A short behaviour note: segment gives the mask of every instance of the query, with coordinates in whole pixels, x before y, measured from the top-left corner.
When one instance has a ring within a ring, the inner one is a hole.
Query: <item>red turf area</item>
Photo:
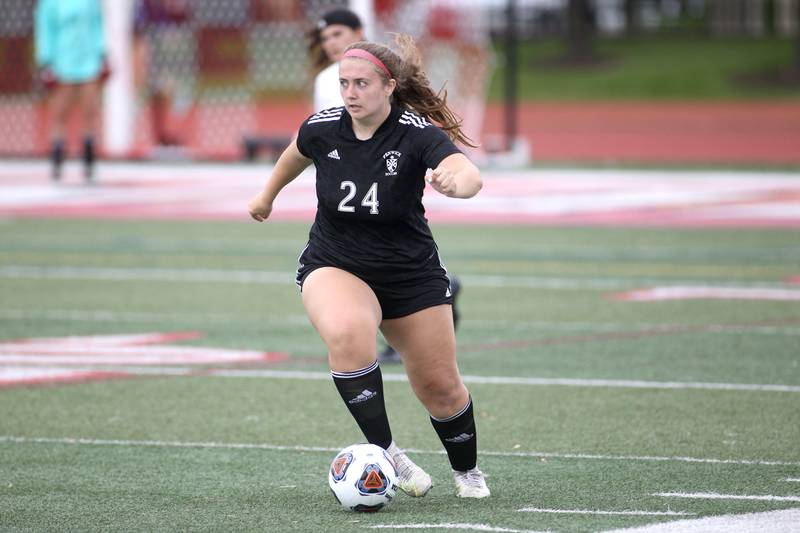
[[[518,114],[518,132],[530,145],[534,162],[559,163],[736,164],[776,166],[800,164],[800,102],[727,102],[723,103],[683,102],[545,102],[520,104]],[[197,106],[188,112],[175,126],[183,135],[189,152],[196,157],[231,159],[242,155],[242,136],[252,134],[290,135],[310,112],[307,102],[297,100],[259,106],[247,103]],[[43,107],[24,110],[0,106],[0,123],[10,124],[24,114],[33,125],[21,133],[23,139],[12,139],[10,133],[0,137],[0,155],[45,154],[47,140],[46,117]],[[149,133],[148,113],[142,109],[136,123],[136,145],[128,156],[147,157],[152,149]],[[503,133],[503,105],[491,104],[487,109],[484,136]]]

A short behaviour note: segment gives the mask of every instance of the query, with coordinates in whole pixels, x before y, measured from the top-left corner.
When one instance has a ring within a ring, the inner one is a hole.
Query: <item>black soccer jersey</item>
[[[390,275],[407,276],[435,253],[435,244],[426,219],[422,199],[427,168],[436,168],[444,158],[460,151],[442,130],[415,113],[393,105],[390,114],[370,139],[361,141],[355,137],[350,116],[344,107],[332,108],[314,114],[301,125],[296,145],[302,154],[312,159],[316,167],[317,214],[310,232],[308,252],[314,257],[301,257],[301,262],[311,261],[340,267],[356,274],[378,270]]]

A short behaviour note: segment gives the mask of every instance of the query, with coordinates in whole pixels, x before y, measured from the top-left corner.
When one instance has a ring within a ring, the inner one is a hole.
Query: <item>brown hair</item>
[[[306,36],[307,42],[307,52],[310,61],[309,66],[309,74],[312,79],[320,72],[332,63],[322,48],[320,30],[317,28],[313,28],[307,32]]]
[[[447,105],[447,90],[443,87],[438,93],[433,90],[422,66],[422,57],[412,37],[406,34],[395,34],[394,39],[397,52],[382,44],[364,41],[351,44],[347,49],[359,48],[365,50],[381,60],[391,73],[397,84],[393,94],[394,102],[401,106],[414,111],[420,115],[437,123],[450,139],[471,147],[477,146],[461,129],[462,121]],[[384,80],[388,81],[384,72],[375,67],[375,69]]]

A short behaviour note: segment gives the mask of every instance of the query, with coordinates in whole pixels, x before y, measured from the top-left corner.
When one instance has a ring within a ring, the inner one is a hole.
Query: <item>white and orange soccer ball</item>
[[[398,479],[394,463],[386,451],[377,445],[367,444],[355,444],[345,448],[338,453],[331,464],[328,477],[329,485],[338,502],[347,509],[362,512],[373,512],[379,510],[391,502],[396,494],[398,486]]]

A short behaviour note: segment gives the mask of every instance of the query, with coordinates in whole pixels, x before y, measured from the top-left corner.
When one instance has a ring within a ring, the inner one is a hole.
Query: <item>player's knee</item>
[[[449,416],[463,407],[469,396],[468,392],[461,381],[458,377],[445,378],[433,376],[422,388],[425,395],[423,402],[430,413],[437,418]]]
[[[362,352],[370,350],[371,345],[375,343],[374,339],[375,333],[364,321],[352,320],[342,320],[328,330],[324,336],[326,344],[330,353],[339,356],[348,356],[348,354],[358,354]]]

